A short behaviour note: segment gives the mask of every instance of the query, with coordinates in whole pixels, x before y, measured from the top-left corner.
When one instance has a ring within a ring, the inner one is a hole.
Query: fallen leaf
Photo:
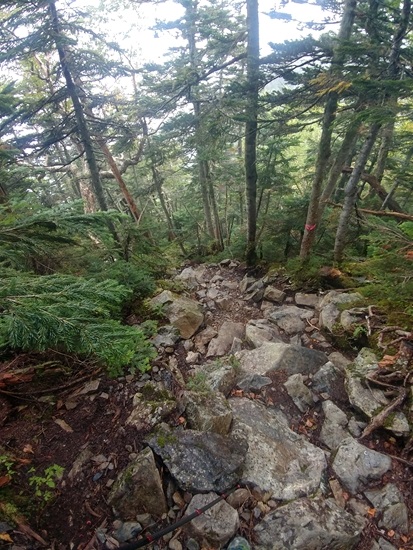
[[[6,485],[11,481],[11,477],[7,475],[3,476],[0,476],[0,487],[2,487]]]
[[[384,356],[380,362],[378,364],[379,367],[382,368],[388,367],[393,365],[396,359],[396,356],[384,355]]]
[[[371,517],[375,517],[376,513],[376,509],[374,508],[369,508],[367,512],[367,514],[371,516]]]
[[[9,534],[7,533],[0,533],[0,540],[8,542],[13,543],[13,541]]]
[[[231,393],[232,396],[241,397],[245,394],[244,393],[243,390],[232,390]]]
[[[31,444],[26,444],[23,448],[23,452],[25,453],[29,453],[34,454],[34,452]]]
[[[387,532],[387,536],[392,537],[394,537],[395,533],[395,531],[394,530],[390,530]]]
[[[65,431],[69,433],[73,433],[73,430],[70,425],[63,420],[61,419],[54,419],[54,422],[58,425]]]
[[[400,540],[401,538],[402,542],[407,543],[409,539],[404,535],[400,535]]]
[[[310,428],[314,426],[314,422],[310,419],[307,419],[305,423],[306,427],[309,427]]]
[[[178,424],[184,424],[186,421],[186,419],[182,416],[181,415],[178,419]]]

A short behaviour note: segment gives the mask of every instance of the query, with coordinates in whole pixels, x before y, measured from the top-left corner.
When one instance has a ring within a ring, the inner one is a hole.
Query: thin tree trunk
[[[339,263],[342,261],[348,231],[349,223],[353,208],[355,204],[357,195],[357,186],[369,156],[377,137],[380,127],[380,123],[373,123],[370,128],[370,132],[359,154],[352,173],[345,189],[345,197],[336,234],[334,249],[334,260]]]
[[[384,200],[380,210],[384,210],[392,199],[394,194],[401,182],[401,179],[410,163],[413,156],[413,147],[408,150],[402,166],[401,175],[397,176],[395,181],[392,186],[392,187]]]
[[[259,31],[258,8],[258,0],[246,0],[247,10],[247,30],[248,34],[247,51],[247,90],[246,113],[245,136],[245,166],[246,188],[247,222],[247,238],[246,263],[250,266],[255,264],[257,259],[256,248],[257,218],[257,179],[256,156],[257,125],[258,109],[259,77]]]
[[[67,55],[64,45],[66,39],[61,30],[60,24],[55,4],[55,0],[48,0],[52,26],[54,34],[54,39],[67,89],[72,101],[77,125],[77,129],[85,152],[86,160],[89,169],[91,180],[93,190],[100,208],[104,211],[108,210],[105,194],[101,183],[98,166],[93,148],[92,139],[86,121],[83,110],[67,60]]]
[[[305,261],[309,258],[315,238],[316,230],[318,224],[321,217],[319,211],[320,201],[322,193],[322,187],[331,153],[331,142],[333,127],[333,123],[335,119],[338,105],[338,92],[329,92],[327,98],[324,113],[321,136],[318,149],[315,174],[307,215],[300,253],[301,259]],[[356,0],[346,0],[338,37],[339,49],[342,42],[350,38],[355,15]],[[340,50],[336,50],[333,56],[331,64],[334,68],[334,74],[341,71],[344,61],[344,55]]]

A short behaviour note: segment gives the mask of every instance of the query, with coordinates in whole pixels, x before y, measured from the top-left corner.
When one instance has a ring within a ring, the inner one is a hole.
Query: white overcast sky
[[[171,21],[178,19],[183,13],[183,8],[171,0],[156,5],[152,4],[143,4],[138,8],[140,16],[133,9],[113,11],[107,15],[106,30],[114,40],[127,47],[132,47],[135,51],[140,52],[144,61],[160,61],[167,48],[182,45],[173,33],[160,32],[157,37],[150,28],[155,24],[156,20]],[[273,0],[261,0],[259,5],[260,11],[260,21],[261,55],[267,55],[271,50],[268,46],[268,41],[277,43],[298,38],[307,34],[318,34],[317,32],[305,29],[301,31],[297,29],[297,22],[286,22],[268,17],[265,13],[273,9],[291,14],[294,19],[299,22],[315,21],[320,22],[324,19],[325,15],[319,7],[301,3],[289,2],[285,8],[280,8],[277,2]],[[91,5],[95,7],[99,5],[100,0],[75,0],[75,4],[82,7]]]

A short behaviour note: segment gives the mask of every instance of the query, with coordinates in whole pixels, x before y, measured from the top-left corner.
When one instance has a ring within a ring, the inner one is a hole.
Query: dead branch
[[[406,214],[392,211],[378,211],[361,208],[358,208],[358,211],[366,214],[384,217],[391,217],[397,219],[404,220],[413,221],[413,215]],[[337,208],[342,208],[342,205],[335,203],[331,201],[327,201],[325,203]]]
[[[401,405],[407,396],[407,392],[405,388],[400,388],[398,397],[395,399],[379,413],[374,417],[371,420],[369,424],[365,429],[361,435],[360,439],[367,437],[374,431],[379,428],[382,427],[385,421],[392,411]]]

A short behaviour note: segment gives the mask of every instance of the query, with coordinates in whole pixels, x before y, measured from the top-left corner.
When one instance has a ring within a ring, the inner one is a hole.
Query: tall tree
[[[257,259],[256,248],[257,220],[257,155],[256,151],[257,147],[257,129],[258,107],[259,81],[259,33],[258,0],[246,0],[247,10],[247,85],[245,116],[246,117],[245,130],[245,166],[246,188],[247,223],[247,240],[246,259],[247,265],[254,265]]]
[[[324,111],[320,141],[319,142],[315,173],[305,227],[302,241],[300,255],[302,260],[307,260],[310,255],[315,236],[315,232],[320,220],[320,204],[323,188],[323,184],[331,153],[331,142],[333,129],[333,125],[336,115],[339,97],[338,89],[333,89],[327,93],[327,97]],[[337,44],[334,50],[330,70],[333,78],[340,78],[341,72],[345,59],[345,55],[343,49],[343,43],[349,40],[351,34],[355,16],[356,0],[346,0],[342,17],[340,28],[337,39]]]

